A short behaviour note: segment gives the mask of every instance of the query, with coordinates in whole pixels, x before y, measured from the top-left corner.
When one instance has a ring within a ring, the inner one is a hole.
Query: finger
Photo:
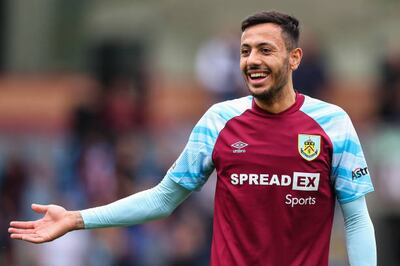
[[[19,234],[32,234],[36,231],[33,229],[24,229],[14,228],[10,227],[12,228],[8,228],[8,232],[10,233]]]
[[[10,221],[10,226],[15,228],[28,229],[33,229],[34,227],[34,222],[30,221],[12,221],[11,223]]]
[[[47,210],[49,206],[47,205],[36,204],[32,204],[31,206],[32,210],[33,210],[38,213],[42,213],[42,214],[46,213]]]
[[[29,235],[23,234],[12,234],[9,236],[13,239],[16,239],[25,241],[33,243],[40,243],[47,242],[43,239],[44,238],[35,234],[27,234]]]

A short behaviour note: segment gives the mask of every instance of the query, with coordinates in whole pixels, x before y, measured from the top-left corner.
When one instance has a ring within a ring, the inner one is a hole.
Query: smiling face
[[[293,70],[297,68],[301,57],[301,50],[297,48],[289,52],[286,46],[281,27],[272,23],[264,23],[248,27],[241,36],[240,66],[242,73],[251,95],[260,100],[268,102],[274,101],[282,92],[285,88],[289,90],[293,88],[291,76]],[[300,57],[297,56],[296,53],[300,53]]]

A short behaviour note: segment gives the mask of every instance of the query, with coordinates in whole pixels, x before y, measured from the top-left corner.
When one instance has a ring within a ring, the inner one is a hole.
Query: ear
[[[289,63],[290,67],[292,71],[296,70],[300,64],[303,54],[303,52],[301,48],[295,48],[290,52]]]

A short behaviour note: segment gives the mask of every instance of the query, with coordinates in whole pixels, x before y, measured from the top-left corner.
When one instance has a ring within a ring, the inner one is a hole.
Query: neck
[[[256,98],[255,99],[255,103],[262,109],[270,113],[279,113],[284,111],[290,107],[295,103],[296,99],[296,94],[291,83],[288,83],[292,86],[285,86],[273,99],[269,100],[264,100]]]

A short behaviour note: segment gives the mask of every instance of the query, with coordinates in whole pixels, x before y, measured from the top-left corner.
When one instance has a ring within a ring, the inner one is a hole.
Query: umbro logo
[[[236,142],[230,145],[234,148],[233,153],[244,153],[247,151],[244,149],[247,145],[248,147],[248,144],[241,141],[237,141],[239,142]]]

